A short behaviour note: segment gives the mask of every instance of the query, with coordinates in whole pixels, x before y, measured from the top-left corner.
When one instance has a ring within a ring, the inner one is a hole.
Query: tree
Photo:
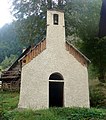
[[[92,0],[86,1],[83,2],[83,0],[79,1],[75,0],[70,3],[72,4],[68,4],[66,8],[66,14],[65,14],[67,19],[66,20],[66,30],[67,36],[73,35],[74,33],[75,38],[79,38],[77,42],[77,47],[79,47],[82,52],[90,59],[93,65],[96,69],[98,73],[98,79],[102,82],[106,82],[105,77],[106,69],[106,54],[105,56],[106,50],[106,38],[98,38],[99,24],[100,15],[101,3],[102,1],[97,0],[93,1]],[[75,42],[75,40],[74,38],[74,42],[73,42],[76,46]],[[75,4],[76,3],[78,4]]]
[[[105,60],[102,66],[101,64],[101,60],[99,59],[94,59],[99,57],[97,56],[100,54],[104,54],[103,49],[105,52],[105,48],[102,49],[103,45],[100,49],[100,44],[103,44],[105,40],[97,39],[100,14],[101,2],[103,1],[97,0],[73,0],[58,0],[57,3],[53,2],[53,0],[35,0],[31,0],[26,2],[23,0],[13,0],[14,15],[18,21],[17,24],[17,26],[19,34],[21,40],[29,44],[35,43],[37,37],[38,39],[41,33],[43,34],[40,36],[44,36],[45,35],[46,21],[46,12],[47,8],[52,9],[50,8],[61,9],[65,11],[66,35],[66,37],[74,35],[74,41],[77,37],[77,47],[79,47],[82,52],[89,58],[91,59],[92,63],[98,70],[98,76],[100,80],[101,76],[100,74],[105,74],[106,70],[105,72],[103,65],[105,64]],[[106,60],[104,56],[101,55],[101,59],[102,59]],[[100,64],[94,64],[98,62]]]
[[[105,55],[106,51],[106,37],[102,38],[96,38],[92,39],[92,40],[91,44],[89,41],[88,45],[89,43],[88,47],[89,46],[92,44],[91,49],[87,49],[87,53],[88,52],[89,52],[89,56],[91,56],[91,61],[92,59],[93,64],[96,68],[98,75],[98,79],[102,82],[106,82],[105,73],[106,75],[106,53]],[[85,47],[87,48],[87,46]]]
[[[15,23],[16,31],[20,39],[21,43],[25,46],[33,45],[34,44],[38,42],[45,36],[45,18],[41,18],[44,16],[41,15],[37,16],[32,15],[32,16],[26,18],[28,19],[19,20],[16,22]],[[43,27],[40,27],[41,26]]]
[[[48,2],[47,7],[48,9],[52,9],[53,5],[53,4],[52,0],[47,0],[47,4]]]
[[[45,35],[46,33],[45,34],[46,28],[46,13],[47,9],[57,8],[60,7],[62,8],[63,6],[64,3],[65,5],[65,0],[58,0],[58,4],[54,3],[56,2],[52,0],[32,0],[28,1],[20,0],[13,0],[13,7],[12,11],[13,15],[14,15],[18,22],[16,24],[16,30],[20,38],[20,39],[22,42],[23,43],[28,44],[26,45],[31,45],[37,43],[37,41],[41,40]]]
[[[65,9],[64,8],[64,6],[66,2],[65,0],[58,0],[58,8],[61,10]]]
[[[21,43],[25,43],[25,45],[31,45],[35,44],[35,42],[39,41],[38,38],[41,39],[45,36],[46,21],[45,17],[46,15],[46,11],[47,5],[46,0],[32,0],[28,1],[20,0],[13,0],[13,14],[17,20],[16,25],[16,30],[20,39],[23,42]],[[47,7],[51,7],[51,1],[49,0],[48,3],[49,1],[49,6]]]
[[[79,1],[75,0],[71,2],[71,4],[68,3],[68,4],[65,9],[66,9],[65,16],[67,18],[66,21],[66,30],[67,36],[68,36],[72,35],[76,37],[74,37],[74,41],[70,41],[73,43],[79,47],[82,52],[90,59],[93,65],[96,69],[98,72],[98,77],[101,82],[105,82],[106,81],[105,78],[106,68],[105,70],[106,62],[106,55],[105,57],[106,50],[106,42],[105,44],[106,39],[104,37],[103,39],[99,38],[98,37],[99,26],[100,12],[101,6],[102,1],[96,0],[95,1],[89,0],[83,2],[83,0]],[[75,39],[78,39],[77,44],[76,44]],[[75,4],[76,3],[78,4]]]
[[[5,69],[9,67],[13,64],[13,61],[14,63],[17,57],[16,55],[12,55],[11,53],[10,57],[7,57],[7,55],[0,65],[2,68],[3,69]]]
[[[9,54],[14,54],[19,55],[21,53],[22,49],[22,47],[19,42],[19,39],[15,31],[15,28],[13,23],[8,25],[7,23],[4,27],[3,26],[0,30],[0,64],[5,58],[5,56],[9,57],[11,55]]]

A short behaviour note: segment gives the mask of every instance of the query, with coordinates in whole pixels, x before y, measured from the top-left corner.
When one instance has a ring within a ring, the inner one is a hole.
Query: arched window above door
[[[49,80],[64,80],[63,76],[59,73],[57,72],[53,73],[52,73],[49,78]]]

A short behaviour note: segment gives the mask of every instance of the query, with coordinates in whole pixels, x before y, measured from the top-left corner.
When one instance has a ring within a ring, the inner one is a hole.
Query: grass
[[[27,110],[19,112],[20,111],[14,111],[8,112],[4,114],[4,120],[105,120],[106,118],[106,112],[105,110],[91,109],[81,108],[83,109],[79,108],[51,108],[49,109],[43,110],[39,110],[35,111]]]
[[[1,105],[0,109],[2,117],[3,120],[105,120],[106,118],[106,109],[97,109],[93,108],[89,109],[83,108],[52,108],[44,110],[36,110],[38,111],[27,110],[21,111],[15,110],[13,109],[17,108],[19,97],[19,93],[17,92],[0,92],[0,105]],[[90,80],[90,90],[91,94],[90,94],[94,107],[99,107],[106,108],[106,101],[104,101],[106,97],[106,84],[100,82],[96,80],[92,80],[91,82]]]
[[[17,108],[19,97],[19,93],[17,92],[0,92],[0,103],[1,107],[0,112],[1,110],[1,116],[0,120],[106,120],[106,110],[104,109],[97,109],[93,108],[89,109],[83,108],[53,108],[42,110],[38,110],[34,111],[30,110],[18,110],[14,109]]]
[[[17,107],[19,98],[19,93],[17,92],[7,92],[3,91],[3,93],[1,90],[0,95],[0,104],[1,108],[0,106],[0,111],[9,111],[15,109]]]

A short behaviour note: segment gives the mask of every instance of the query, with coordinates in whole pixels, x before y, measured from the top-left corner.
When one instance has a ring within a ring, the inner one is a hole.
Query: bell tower
[[[47,47],[50,48],[48,47],[52,48],[52,47],[56,49],[57,47],[62,46],[63,47],[65,40],[65,31],[64,16],[64,12],[62,11],[52,10],[48,10],[47,13],[47,34],[46,32]]]

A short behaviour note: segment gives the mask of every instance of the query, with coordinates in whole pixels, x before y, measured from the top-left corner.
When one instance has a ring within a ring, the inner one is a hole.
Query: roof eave
[[[87,62],[89,64],[92,62],[83,54],[74,46],[69,42],[66,40],[66,44],[67,43],[79,53]]]

